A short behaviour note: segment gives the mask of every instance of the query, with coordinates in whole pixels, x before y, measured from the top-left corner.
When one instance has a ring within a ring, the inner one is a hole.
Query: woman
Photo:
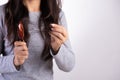
[[[0,71],[1,75],[0,76],[0,80],[53,80],[53,64],[52,60],[55,59],[56,63],[59,68],[60,69],[66,72],[67,72],[71,71],[74,66],[75,62],[74,57],[68,37],[68,34],[66,28],[67,27],[65,18],[64,14],[61,10],[60,0],[9,0],[8,3],[3,6],[0,7],[0,52],[3,56],[0,57]],[[18,28],[20,21],[23,25],[24,29],[24,41],[20,41],[18,34]]]

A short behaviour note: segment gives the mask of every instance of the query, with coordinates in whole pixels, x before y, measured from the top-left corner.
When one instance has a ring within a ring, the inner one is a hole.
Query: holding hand
[[[51,30],[53,31],[50,32],[51,38],[51,46],[54,51],[54,52],[58,52],[58,51],[60,47],[68,38],[68,34],[66,29],[62,26],[55,24],[51,24],[52,26]]]
[[[28,57],[28,53],[29,55],[28,50],[28,49],[25,42],[17,41],[14,43],[15,48],[14,46],[14,56],[15,54],[14,60],[14,64],[16,67],[22,65]]]

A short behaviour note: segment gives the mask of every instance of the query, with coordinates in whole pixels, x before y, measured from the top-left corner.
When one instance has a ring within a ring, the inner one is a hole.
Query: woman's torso
[[[21,67],[20,71],[16,72],[8,73],[2,73],[1,76],[6,80],[53,80],[53,72],[52,68],[53,64],[52,63],[52,59],[50,59],[46,61],[45,61],[42,59],[40,57],[42,53],[44,46],[44,41],[40,33],[38,26],[38,21],[40,14],[40,12],[29,12],[29,19],[30,21],[28,25],[28,28],[30,35],[28,46],[29,53],[29,57]],[[4,32],[5,30],[4,39],[4,50],[5,48],[4,53],[7,55],[5,56],[9,55],[13,55],[13,47],[14,46],[10,45],[10,43],[6,37],[7,33],[7,29],[5,27],[4,30],[5,28]],[[44,27],[43,24],[42,26]]]

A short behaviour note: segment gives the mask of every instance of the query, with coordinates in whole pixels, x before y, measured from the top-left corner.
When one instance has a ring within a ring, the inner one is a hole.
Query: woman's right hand
[[[23,64],[28,57],[29,53],[28,54],[28,49],[25,42],[20,41],[16,41],[15,43],[14,41],[14,55],[15,55],[14,59],[14,63],[15,67],[17,67]]]

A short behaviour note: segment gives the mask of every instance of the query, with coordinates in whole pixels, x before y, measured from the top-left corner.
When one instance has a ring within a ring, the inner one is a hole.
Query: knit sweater
[[[53,59],[54,59],[59,69],[63,71],[67,72],[71,71],[74,66],[75,62],[75,59],[74,54],[71,47],[69,39],[63,44],[61,46],[57,54],[55,55],[52,54],[52,52],[51,52],[52,58],[46,61],[45,61],[39,57],[41,56],[44,46],[44,41],[40,33],[38,26],[38,20],[40,16],[41,12],[29,12],[29,19],[28,28],[30,36],[28,45],[29,44],[28,48],[29,56],[28,58],[22,66],[21,64],[20,70],[17,70],[14,65],[13,61],[14,57],[13,48],[14,48],[10,43],[10,42],[7,37],[7,30],[4,19],[5,14],[4,10],[4,6],[0,6],[0,54],[4,54],[3,53],[6,55],[0,56],[0,80],[53,80]],[[67,29],[67,26],[65,16],[63,11],[60,12],[60,17],[59,24]],[[44,27],[44,25],[40,25],[43,27]]]

